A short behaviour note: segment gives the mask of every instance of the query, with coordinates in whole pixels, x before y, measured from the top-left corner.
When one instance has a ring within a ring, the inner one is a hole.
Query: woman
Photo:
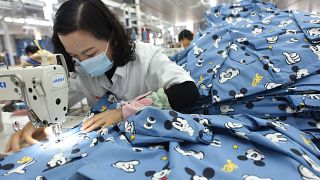
[[[124,103],[121,109],[107,111],[96,115],[84,122],[81,129],[85,132],[89,132],[95,129],[112,125],[121,121],[145,105],[150,105],[159,106],[153,103],[149,104],[142,99],[149,99],[156,96],[167,100],[172,109],[179,111],[195,102],[199,97],[198,89],[192,79],[183,69],[172,62],[164,55],[160,53],[160,49],[148,44],[140,43],[135,44],[130,41],[124,29],[114,14],[108,9],[104,3],[99,0],[69,0],[62,4],[56,14],[54,24],[54,33],[52,38],[55,50],[55,53],[60,53],[64,55],[67,62],[68,68],[71,73],[69,100],[70,105],[74,104],[85,97],[86,97],[90,106],[94,104],[98,98],[102,96],[108,91],[113,92],[117,97],[127,101],[131,100],[152,90],[153,92],[143,96],[132,103]],[[31,136],[34,131],[32,126],[29,122],[23,129],[12,136],[7,145],[6,151],[16,151],[20,149],[19,140],[23,138],[27,143],[32,144],[38,141]],[[167,107],[165,104],[159,107]]]

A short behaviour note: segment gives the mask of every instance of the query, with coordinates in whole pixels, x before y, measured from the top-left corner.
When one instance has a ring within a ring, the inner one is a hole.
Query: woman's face
[[[77,60],[83,61],[87,59],[95,56],[106,50],[108,43],[106,40],[101,40],[96,38],[90,33],[86,31],[81,30],[77,30],[66,35],[59,35],[59,38],[68,54],[74,58],[79,59]],[[106,54],[110,59],[112,56],[111,46],[110,44]]]

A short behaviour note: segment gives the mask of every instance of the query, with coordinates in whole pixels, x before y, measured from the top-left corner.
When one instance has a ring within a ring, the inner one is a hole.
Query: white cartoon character
[[[243,161],[248,160],[252,160],[255,165],[258,166],[265,166],[265,162],[264,164],[263,159],[265,159],[265,156],[261,154],[261,152],[255,149],[250,149],[246,152],[245,156],[241,155],[237,157],[238,159]]]
[[[64,153],[61,153],[54,155],[52,159],[47,163],[47,166],[50,168],[52,168],[63,165],[67,163],[67,158],[62,154]]]
[[[264,27],[260,27],[256,25],[254,25],[252,30],[252,34],[257,35],[262,33],[265,28]]]
[[[183,150],[178,146],[174,147],[174,149],[179,153],[184,156],[192,156],[197,159],[201,160],[204,159],[204,153],[200,151],[198,152],[193,150],[189,150],[187,151]]]
[[[173,117],[171,122],[170,120],[165,121],[164,126],[167,130],[171,130],[173,127],[178,130],[182,132],[185,132],[189,134],[189,136],[193,136],[194,132],[193,128],[189,125],[188,121],[180,117],[178,117],[178,114],[174,111],[170,111],[169,114]]]
[[[320,60],[320,45],[312,45],[314,46],[310,46],[310,48],[313,52],[313,53],[317,55],[319,60]]]
[[[312,29],[308,29],[307,32],[307,34],[308,32],[310,36],[314,36],[315,37],[320,36],[320,28],[310,28]]]
[[[192,49],[194,50],[194,54],[196,57],[197,59],[204,51],[205,53],[206,49],[204,50],[200,48],[197,46],[196,46]]]
[[[277,36],[274,36],[270,37],[266,38],[266,39],[269,44],[273,44],[277,43],[279,37]]]
[[[278,121],[275,120],[279,120],[279,116],[278,119],[274,119],[274,121],[270,123],[271,125],[272,126],[280,128],[283,130],[287,130],[287,127],[289,127],[289,125],[285,123]]]
[[[154,171],[146,171],[145,174],[146,177],[151,177],[151,180],[165,180],[169,179],[167,177],[171,171],[169,167],[169,164],[165,165],[167,166],[164,166],[162,170],[158,172]]]
[[[148,116],[147,121],[148,122],[144,123],[144,128],[148,129],[152,129],[153,128],[153,124],[157,122],[156,121],[154,117],[149,117]]]
[[[135,127],[134,122],[131,122],[125,121],[125,132],[135,134]]]
[[[289,140],[287,138],[283,137],[283,136],[282,134],[277,132],[277,133],[270,134],[266,134],[265,137],[274,143],[285,143]]]
[[[273,180],[270,178],[262,178],[257,176],[251,175],[244,175],[242,176],[244,180]]]
[[[291,24],[293,21],[294,20],[284,20],[280,21],[280,22],[278,26],[280,28],[286,27],[286,26]]]
[[[225,70],[227,71],[222,72],[220,75],[219,83],[223,84],[228,81],[234,78],[240,74],[240,70],[238,69],[233,68],[229,68],[227,69]]]
[[[205,168],[202,173],[202,175],[196,175],[195,171],[190,168],[186,167],[185,168],[186,173],[190,175],[192,177],[189,179],[194,180],[208,180],[212,178],[213,176],[214,178],[215,173],[214,169],[213,169],[209,167]]]
[[[315,174],[307,168],[302,165],[301,165],[297,168],[299,168],[299,171],[301,175],[301,178],[304,180],[319,180],[320,178],[320,177]]]
[[[114,94],[110,94],[108,97],[108,101],[112,103],[117,102],[116,96]]]
[[[289,38],[291,39],[286,42],[289,43],[291,43],[289,44],[295,43],[299,41],[297,38]]]
[[[227,122],[226,124],[225,122],[225,127],[229,129],[236,129],[244,127],[243,126],[243,124],[241,123],[231,122]]]
[[[217,52],[217,54],[221,54],[222,58],[224,59],[228,57],[227,50],[221,50]]]
[[[303,77],[305,77],[309,75],[309,73],[308,69],[299,69],[296,74],[297,77],[295,78],[299,79]]]
[[[213,41],[213,45],[215,48],[219,48],[219,44],[217,44],[221,41],[222,37],[219,36],[215,34],[215,35],[212,36]]]
[[[229,44],[228,48],[233,50],[236,51],[238,50],[238,48],[237,44],[233,43],[229,43]]]
[[[285,34],[288,34],[291,35],[289,34],[293,35],[298,33],[298,31],[296,30],[285,30]]]
[[[304,159],[312,168],[313,169],[318,172],[320,172],[320,166],[314,161],[306,154],[302,154],[301,152],[296,149],[291,149],[292,152],[298,156],[300,156],[304,158]]]
[[[266,18],[267,19],[263,19],[261,22],[263,23],[261,24],[268,25],[272,22],[271,20]]]
[[[248,39],[245,37],[240,38],[236,39],[237,42],[241,44],[248,45],[249,43]]]
[[[139,165],[141,163],[137,160],[133,160],[129,161],[119,161],[115,163],[111,164],[113,165],[111,166],[122,170],[128,173],[132,173],[136,171],[135,166]]]
[[[31,157],[27,157],[26,159],[25,157],[25,162],[21,165],[14,169],[5,173],[4,175],[6,176],[10,175],[14,173],[20,174],[24,174],[26,171],[25,167],[26,169],[26,167],[31,165],[37,162],[38,161],[36,161],[32,158]],[[8,168],[3,168],[1,169],[5,170]]]
[[[197,61],[196,66],[201,67],[202,67],[203,64],[202,64],[204,61],[202,58],[201,59],[197,59]]]
[[[215,67],[211,69],[209,69],[208,68],[207,73],[212,73],[212,77],[215,78],[216,78],[216,76],[218,72],[218,71],[221,66],[220,64],[216,65],[215,66]]]
[[[282,84],[272,83],[274,82],[270,83],[266,83],[265,86],[266,90],[268,90],[273,89],[277,87],[282,86]]]
[[[234,112],[234,108],[233,108],[228,105],[221,105],[220,108],[220,113],[222,114],[226,114],[230,112]]]
[[[286,58],[287,65],[288,64],[290,65],[295,64],[301,61],[300,55],[294,52],[292,53],[284,52],[282,53]]]
[[[213,139],[213,140],[210,144],[210,145],[218,147],[221,147],[221,141],[217,139]]]

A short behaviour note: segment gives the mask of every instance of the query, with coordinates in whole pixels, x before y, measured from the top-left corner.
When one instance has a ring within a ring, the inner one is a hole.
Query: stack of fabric
[[[203,97],[197,106],[188,110],[194,114],[182,114],[177,112],[148,107],[115,126],[107,128],[100,132],[82,133],[78,125],[64,133],[60,141],[47,141],[36,144],[17,153],[0,159],[0,179],[149,179],[155,180],[178,179],[242,179],[246,180],[299,179],[320,179],[320,151],[311,139],[317,139],[320,100],[319,95],[320,82],[318,81],[320,65],[319,54],[319,17],[295,11],[280,11],[271,4],[266,4],[251,0],[247,0],[237,3],[215,7],[206,13],[206,18],[210,27],[198,34],[190,48],[173,57],[174,61],[183,66],[195,80]],[[96,103],[92,110],[94,114],[118,107],[119,100],[109,92]]]

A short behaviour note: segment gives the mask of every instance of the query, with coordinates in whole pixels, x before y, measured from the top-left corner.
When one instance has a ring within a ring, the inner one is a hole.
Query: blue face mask
[[[108,44],[105,51],[93,57],[87,59],[80,62],[77,60],[76,60],[80,65],[91,77],[95,77],[103,75],[104,73],[112,68],[113,64],[111,60],[107,57],[106,53],[108,49],[109,43]]]

